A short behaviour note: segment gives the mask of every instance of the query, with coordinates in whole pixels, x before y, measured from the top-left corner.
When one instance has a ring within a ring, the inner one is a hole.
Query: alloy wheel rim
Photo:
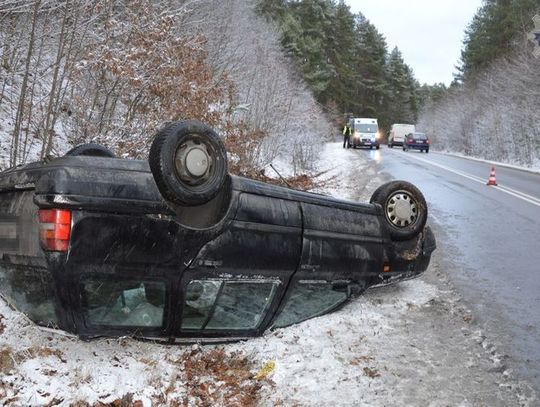
[[[397,191],[388,198],[385,210],[388,219],[392,225],[398,228],[405,228],[417,222],[419,209],[416,201],[411,194],[405,191]]]

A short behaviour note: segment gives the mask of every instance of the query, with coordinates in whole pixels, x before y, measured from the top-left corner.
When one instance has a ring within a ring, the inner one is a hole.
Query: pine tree
[[[417,83],[413,76],[412,71],[405,63],[401,53],[396,46],[390,54],[387,65],[388,105],[389,112],[394,123],[413,123],[417,120],[418,108]]]
[[[261,0],[258,10],[276,22],[280,28],[282,44],[286,52],[293,60],[319,103],[338,114],[350,113],[357,117],[376,117],[384,129],[399,118],[413,122],[418,114],[419,100],[417,93],[418,84],[411,69],[405,64],[400,53],[396,50],[392,60],[388,61],[387,45],[383,35],[360,13],[354,15],[344,1],[319,0],[286,1],[282,0]]]
[[[377,117],[385,117],[385,100],[387,96],[386,75],[385,68],[387,53],[387,46],[384,38],[377,30],[360,12],[356,17],[356,42],[354,64],[357,70],[356,103],[353,110],[360,116]]]
[[[519,47],[519,43],[523,38],[523,33],[531,29],[533,14],[540,11],[540,0],[485,0],[483,5],[474,16],[465,33],[465,38],[456,80],[460,81],[472,79],[480,72],[484,70],[495,60],[509,55]]]

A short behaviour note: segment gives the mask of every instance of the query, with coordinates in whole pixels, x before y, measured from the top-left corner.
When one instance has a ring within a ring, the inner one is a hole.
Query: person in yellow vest
[[[352,132],[350,126],[347,124],[345,124],[343,128],[343,132],[342,132],[344,137],[343,142],[343,148],[349,148],[350,146],[350,137]]]

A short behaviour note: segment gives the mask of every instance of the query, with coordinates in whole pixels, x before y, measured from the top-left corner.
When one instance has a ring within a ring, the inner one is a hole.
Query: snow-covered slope
[[[11,406],[73,405],[78,406],[446,406],[535,406],[540,402],[525,384],[517,382],[488,338],[474,326],[474,316],[461,303],[444,276],[441,259],[446,254],[437,249],[428,272],[419,279],[371,290],[339,311],[287,328],[268,332],[265,336],[240,343],[225,345],[164,345],[125,338],[95,340],[88,342],[37,327],[0,299],[0,404]],[[333,177],[332,195],[367,200],[373,190],[382,180],[375,167],[368,167],[367,158],[355,151],[343,150],[338,142],[325,145],[319,168],[329,170],[326,176]],[[360,175],[356,178],[349,177],[352,166]]]

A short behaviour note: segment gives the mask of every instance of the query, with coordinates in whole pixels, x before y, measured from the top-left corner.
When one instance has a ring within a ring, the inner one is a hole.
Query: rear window
[[[414,133],[414,138],[417,139],[425,139],[423,140],[427,139],[427,138],[426,134],[422,133]]]
[[[56,326],[57,322],[54,300],[54,282],[51,273],[45,268],[14,265],[0,261],[0,290],[1,294],[9,299],[19,311],[25,314],[33,321],[38,324],[46,326]]]
[[[56,326],[57,322],[54,286],[54,281],[50,271],[47,266],[43,252],[39,247],[37,216],[37,208],[33,202],[34,190],[0,193],[0,293],[4,296],[20,311],[27,315],[30,319],[38,324],[46,326]]]

